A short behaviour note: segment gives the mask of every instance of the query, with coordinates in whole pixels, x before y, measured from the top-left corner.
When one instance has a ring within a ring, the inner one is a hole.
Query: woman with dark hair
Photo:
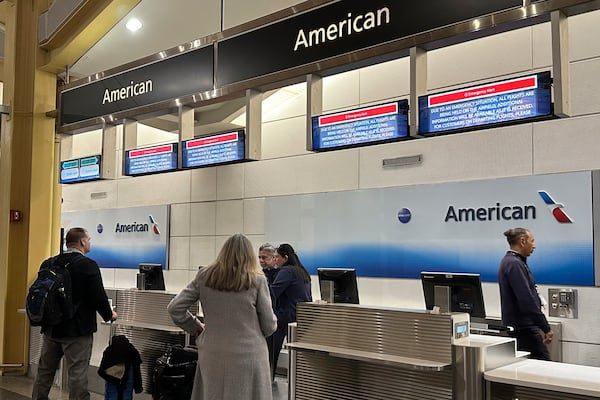
[[[300,302],[312,302],[311,287],[311,280],[310,275],[299,259],[296,253],[291,245],[284,243],[277,248],[275,255],[275,261],[280,270],[274,281],[271,285],[271,293],[274,310],[278,320],[277,325],[277,329],[270,339],[273,341],[273,357],[271,366],[273,379],[274,379],[278,358],[285,338],[287,334],[287,327],[289,323],[296,321],[296,305]]]

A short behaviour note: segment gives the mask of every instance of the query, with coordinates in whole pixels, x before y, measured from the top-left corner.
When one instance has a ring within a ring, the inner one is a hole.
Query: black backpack
[[[28,293],[26,301],[26,310],[31,326],[54,326],[73,317],[75,310],[72,299],[72,293],[71,278],[69,270],[69,266],[75,260],[67,261],[62,256],[55,256],[43,262],[36,279],[30,287]]]

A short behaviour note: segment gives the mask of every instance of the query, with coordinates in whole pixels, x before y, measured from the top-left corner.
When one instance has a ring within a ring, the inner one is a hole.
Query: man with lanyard
[[[67,250],[62,254],[48,259],[43,262],[40,268],[44,268],[53,262],[67,265],[71,277],[72,299],[75,310],[73,317],[55,326],[49,327],[42,326],[42,346],[38,369],[33,388],[32,400],[48,400],[48,395],[61,359],[64,355],[67,369],[69,396],[69,400],[90,400],[90,394],[88,388],[88,368],[92,351],[93,333],[97,331],[96,311],[100,314],[104,321],[116,320],[118,314],[111,309],[104,287],[98,264],[93,260],[84,255],[90,251],[90,236],[84,228],[71,228],[66,235],[66,242]]]
[[[515,331],[511,334],[516,338],[518,350],[530,352],[530,359],[551,360],[547,344],[551,343],[553,334],[546,318],[541,309],[541,301],[531,272],[527,264],[527,258],[536,249],[534,236],[525,228],[514,228],[504,232],[510,248],[500,262],[498,277],[500,292],[502,320],[503,325],[513,327]]]

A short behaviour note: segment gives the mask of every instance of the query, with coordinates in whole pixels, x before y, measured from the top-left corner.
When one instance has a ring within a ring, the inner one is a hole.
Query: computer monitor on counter
[[[440,304],[436,304],[435,291],[435,286],[446,287],[449,289],[449,312],[461,312],[468,313],[473,318],[478,318],[485,319],[486,317],[480,274],[464,273],[436,272],[421,272],[421,278],[426,306],[427,310],[432,310],[434,306],[440,306]],[[437,301],[442,301],[445,299],[438,299]]]
[[[352,268],[319,268],[317,269],[321,295],[321,299],[328,302],[339,303],[344,303],[359,304],[359,300],[357,284],[356,271]]]
[[[163,272],[161,264],[141,263],[139,265],[139,272],[143,280],[142,287],[138,287],[139,289],[150,290],[165,290],[165,286]]]

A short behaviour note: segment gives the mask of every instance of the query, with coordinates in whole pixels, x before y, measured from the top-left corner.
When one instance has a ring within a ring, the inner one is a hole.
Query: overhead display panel
[[[182,142],[182,168],[194,168],[242,161],[246,159],[245,144],[245,130],[241,130],[234,132],[223,133],[185,141]]]
[[[425,135],[463,131],[473,129],[479,129],[483,126],[490,126],[522,122],[553,117],[551,90],[552,79],[549,72],[543,72],[538,74],[446,92],[419,97],[419,133]]]
[[[99,179],[101,178],[101,155],[95,155],[82,158],[60,161],[60,176],[59,181],[61,184],[76,183]]]
[[[169,144],[130,150],[126,151],[125,156],[125,170],[124,174],[129,176],[149,174],[163,172],[172,171],[177,169],[177,143]]]
[[[324,151],[394,141],[408,137],[408,100],[400,100],[400,101],[319,116],[312,117],[312,151]]]

